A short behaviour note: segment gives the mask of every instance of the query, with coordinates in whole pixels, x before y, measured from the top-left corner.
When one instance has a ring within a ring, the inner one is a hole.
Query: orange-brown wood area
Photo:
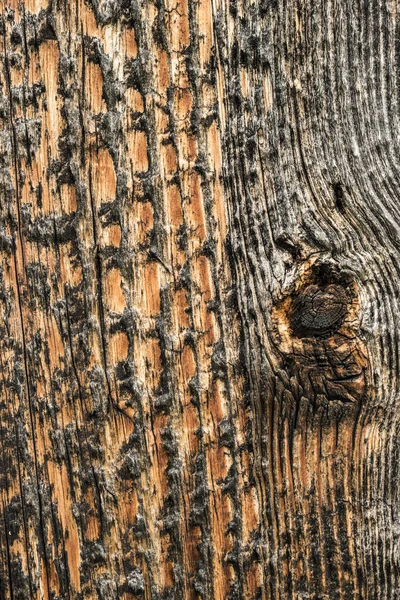
[[[231,382],[212,374],[213,348],[223,348],[224,330],[238,331],[237,320],[213,309],[231,281],[224,247],[226,229],[221,180],[220,137],[213,117],[195,133],[190,125],[194,105],[206,115],[215,103],[215,92],[206,75],[211,45],[210,21],[201,9],[190,25],[187,4],[165,6],[164,48],[154,34],[160,12],[152,2],[142,8],[136,26],[126,13],[108,24],[99,19],[102,8],[82,2],[55,5],[39,2],[2,2],[2,162],[4,241],[2,256],[2,450],[1,598],[127,598],[171,594],[192,598],[204,587],[209,595],[226,596],[236,575],[226,556],[234,548],[236,534],[227,530],[235,515],[234,501],[222,484],[240,457],[220,444],[218,425],[234,413],[241,431],[246,423],[242,408],[238,408],[241,375],[232,372]],[[185,55],[191,28],[201,40],[197,87],[190,84]],[[240,485],[242,500],[256,513],[255,496]],[[203,571],[214,573],[203,581]],[[207,173],[199,172],[200,161]]]

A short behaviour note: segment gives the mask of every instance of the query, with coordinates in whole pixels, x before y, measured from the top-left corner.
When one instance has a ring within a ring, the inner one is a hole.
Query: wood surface
[[[0,600],[400,600],[400,449],[399,374],[400,178],[399,173],[400,5],[394,0],[0,0]]]

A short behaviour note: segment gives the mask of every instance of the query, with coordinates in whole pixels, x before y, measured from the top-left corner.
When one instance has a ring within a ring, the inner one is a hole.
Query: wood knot
[[[345,290],[341,285],[335,284],[330,284],[322,287],[317,285],[310,285],[303,290],[293,303],[290,316],[290,322],[293,333],[298,337],[311,337],[324,336],[337,330],[341,325],[348,311],[349,298]]]
[[[314,265],[308,272],[301,273],[292,292],[274,306],[272,314],[272,334],[288,381],[298,381],[302,396],[316,407],[322,406],[326,402],[338,402],[341,407],[347,406],[349,410],[348,414],[352,414],[350,408],[358,407],[365,396],[368,385],[367,376],[369,366],[367,349],[360,335],[359,322],[360,302],[357,284],[351,273],[340,270],[329,264],[323,263]]]

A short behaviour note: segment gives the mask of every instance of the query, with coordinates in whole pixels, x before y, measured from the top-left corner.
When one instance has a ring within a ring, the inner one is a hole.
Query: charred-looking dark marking
[[[343,321],[348,309],[349,299],[344,288],[340,285],[335,284],[331,284],[323,287],[316,285],[310,285],[303,290],[293,303],[290,319],[293,332],[297,337],[307,337],[324,336],[331,333],[339,328]]]
[[[337,182],[333,186],[335,198],[335,201],[337,209],[343,214],[345,213],[345,192],[344,188],[342,184]]]

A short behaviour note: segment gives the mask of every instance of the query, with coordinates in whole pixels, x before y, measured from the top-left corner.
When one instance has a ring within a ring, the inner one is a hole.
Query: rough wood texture
[[[0,0],[0,255],[0,599],[85,599],[327,600],[395,600],[400,598],[399,287],[399,129],[400,7],[392,0],[28,0]]]

